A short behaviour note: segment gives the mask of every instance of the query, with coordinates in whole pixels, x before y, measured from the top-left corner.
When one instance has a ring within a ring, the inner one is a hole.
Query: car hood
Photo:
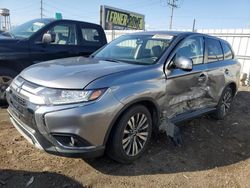
[[[10,42],[15,41],[19,41],[19,39],[14,38],[9,35],[3,34],[5,33],[0,33],[0,42],[7,42],[12,41]]]
[[[77,57],[72,58],[58,59],[37,64],[30,67],[24,70],[20,75],[26,80],[39,85],[52,88],[77,89],[82,89],[88,85],[91,82],[99,78],[112,74],[120,72],[138,68],[144,65],[138,65],[119,62],[112,62],[103,60],[99,60],[91,58]]]
[[[16,46],[20,40],[8,37],[1,35],[0,36],[0,55],[5,55],[2,53],[9,52],[13,52],[13,49],[17,47]]]
[[[11,37],[2,35],[1,33],[0,36],[0,40],[5,39],[13,39]]]

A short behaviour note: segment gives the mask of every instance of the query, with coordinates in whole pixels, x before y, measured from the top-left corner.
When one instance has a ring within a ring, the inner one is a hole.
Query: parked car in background
[[[13,125],[32,143],[37,147],[51,153],[66,156],[91,157],[101,156],[105,150],[111,158],[123,163],[131,162],[141,156],[147,147],[151,137],[152,131],[158,131],[163,119],[175,123],[199,116],[206,113],[210,113],[217,119],[222,119],[226,115],[237,92],[240,75],[240,65],[236,59],[230,46],[226,41],[203,34],[187,32],[143,32],[123,36],[113,41],[105,47],[94,53],[90,58],[76,57],[50,61],[31,66],[21,73],[12,83],[6,92],[9,105],[8,111]]]
[[[107,43],[105,34],[101,26],[95,24],[84,22],[68,20],[42,19],[36,19],[16,27],[9,31],[1,33],[0,38],[0,101],[5,99],[5,91],[11,82],[13,78],[25,68],[33,64],[48,60],[76,56],[83,56],[87,57],[101,47]]]

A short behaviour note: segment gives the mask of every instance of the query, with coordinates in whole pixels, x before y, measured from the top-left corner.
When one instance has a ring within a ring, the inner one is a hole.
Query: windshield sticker
[[[36,22],[32,25],[43,27],[45,24],[40,22]]]
[[[170,35],[163,35],[157,34],[155,35],[151,38],[158,39],[165,39],[170,40],[174,37]]]

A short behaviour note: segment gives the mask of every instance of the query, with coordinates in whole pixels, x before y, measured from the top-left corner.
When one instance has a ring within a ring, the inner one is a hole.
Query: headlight
[[[102,96],[107,89],[86,90],[67,90],[53,89],[45,88],[43,89],[37,93],[37,97],[31,98],[30,99],[31,102],[35,104],[46,105],[54,105],[69,104],[83,102],[92,101],[97,99]]]

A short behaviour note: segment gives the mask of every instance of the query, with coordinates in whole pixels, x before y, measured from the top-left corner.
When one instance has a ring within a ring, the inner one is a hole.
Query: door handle
[[[200,82],[205,82],[207,77],[204,73],[203,73],[199,75],[198,80]]]
[[[225,74],[229,74],[229,70],[227,69],[225,69]]]

